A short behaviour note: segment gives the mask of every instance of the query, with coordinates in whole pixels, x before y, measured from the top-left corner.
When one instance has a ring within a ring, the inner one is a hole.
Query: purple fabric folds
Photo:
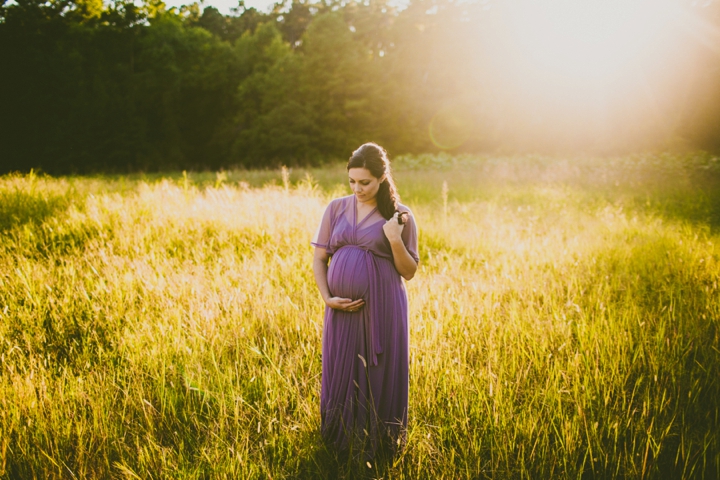
[[[356,217],[356,197],[352,195],[333,200],[327,208],[312,245],[325,249],[332,257],[328,271],[328,285],[332,295],[354,299],[364,298],[365,306],[357,312],[344,312],[325,307],[322,347],[321,425],[322,434],[326,441],[342,451],[358,438],[363,445],[359,448],[376,448],[381,436],[387,436],[394,442],[403,437],[407,422],[408,396],[408,305],[404,284],[393,263],[392,251],[383,231],[385,220],[376,209],[359,221]],[[401,237],[410,255],[417,261],[417,228],[411,212]],[[404,205],[400,210],[410,212]]]

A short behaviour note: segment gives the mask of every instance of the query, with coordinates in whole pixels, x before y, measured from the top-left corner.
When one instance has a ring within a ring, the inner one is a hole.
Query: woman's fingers
[[[397,211],[383,226],[383,230],[385,235],[390,242],[400,239],[404,226],[403,224],[398,223],[398,217],[399,213]]]
[[[338,298],[337,301],[338,307],[341,309],[345,309],[352,301],[351,299],[347,298]]]
[[[347,308],[347,311],[352,312],[360,310],[364,305],[364,300],[360,299],[351,303]]]
[[[348,299],[342,298],[344,299],[338,299],[338,305],[334,308],[339,310],[351,312],[359,310],[365,303],[363,299],[354,300]]]
[[[350,299],[346,299],[338,297],[331,297],[327,302],[328,306],[329,306],[334,309],[341,310],[344,308],[347,303],[351,301]]]
[[[331,307],[336,310],[347,311],[356,311],[360,309],[365,303],[363,299],[354,300],[346,298],[335,297],[328,302]]]

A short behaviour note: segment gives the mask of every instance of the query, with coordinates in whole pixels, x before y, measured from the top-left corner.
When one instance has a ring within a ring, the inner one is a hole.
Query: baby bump
[[[354,300],[366,297],[369,285],[369,274],[366,256],[371,254],[359,248],[349,247],[343,247],[334,254],[328,270],[328,286],[332,295],[347,298]]]

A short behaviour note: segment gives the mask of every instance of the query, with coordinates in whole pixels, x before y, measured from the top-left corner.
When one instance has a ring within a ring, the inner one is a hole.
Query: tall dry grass
[[[60,178],[11,175],[0,179],[0,475],[5,478],[717,478],[720,474],[720,300],[720,257],[712,191],[680,162],[659,175],[652,163],[624,159],[628,166],[585,159],[577,165],[555,159],[477,160],[437,158],[398,161],[397,180],[420,225],[421,270],[408,285],[411,308],[411,348],[409,442],[402,455],[368,464],[343,460],[323,446],[318,434],[322,303],[312,280],[310,239],[328,199],[344,193],[342,167],[306,172],[236,172],[156,178]]]

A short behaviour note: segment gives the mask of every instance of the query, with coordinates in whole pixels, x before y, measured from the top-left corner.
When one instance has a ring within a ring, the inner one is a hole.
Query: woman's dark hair
[[[362,145],[354,151],[347,164],[347,170],[354,168],[366,168],[375,177],[379,179],[384,178],[380,184],[376,198],[379,212],[388,221],[398,209],[398,204],[400,200],[393,178],[389,160],[385,149],[374,143],[370,142]]]

